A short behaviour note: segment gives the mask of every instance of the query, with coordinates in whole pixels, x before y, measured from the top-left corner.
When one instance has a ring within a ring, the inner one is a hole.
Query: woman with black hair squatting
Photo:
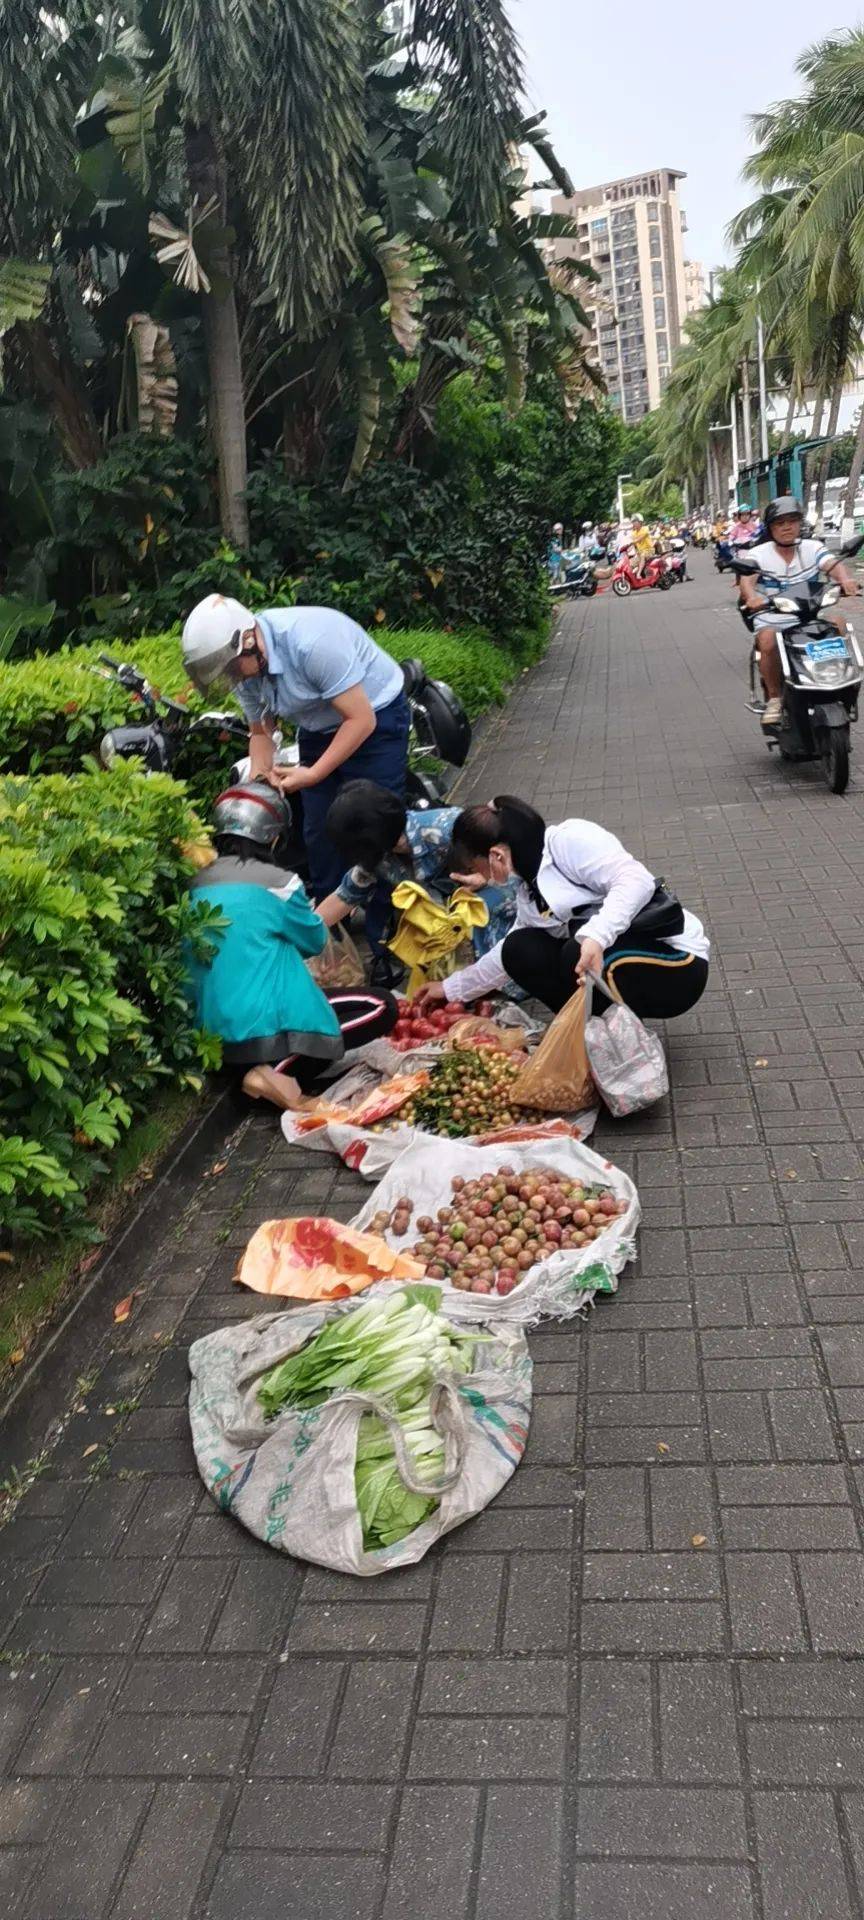
[[[435,897],[447,899],[454,889],[450,873],[452,833],[460,816],[459,808],[409,809],[392,793],[368,780],[346,781],[327,813],[327,834],[348,868],[335,892],[319,905],[319,912],[331,927],[358,906],[367,907],[382,880],[390,890],[408,877],[418,880]],[[513,875],[508,883],[500,884],[477,877],[470,883],[488,906],[489,924],[472,932],[472,943],[477,957],[499,944],[514,922],[517,881]]]
[[[557,1013],[587,974],[608,983],[610,995],[596,991],[595,1003],[602,1010],[614,997],[643,1018],[669,1019],[689,1011],[701,997],[708,979],[709,942],[703,926],[610,832],[594,822],[574,818],[549,828],[533,806],[506,794],[488,805],[469,808],[460,815],[453,829],[452,878],[464,885],[502,884],[515,874],[519,881],[514,929],[479,961],[422,990],[416,1003],[423,1008],[449,999],[468,1002],[512,981]]]

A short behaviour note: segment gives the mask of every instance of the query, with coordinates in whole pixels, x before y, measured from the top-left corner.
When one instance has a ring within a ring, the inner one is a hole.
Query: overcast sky
[[[816,39],[864,21],[864,0],[794,0],[742,9],[700,6],[692,0],[620,0],[613,8],[591,7],[568,0],[507,0],[525,48],[529,99],[535,110],[546,107],[555,147],[578,187],[660,166],[677,167],[688,174],[680,189],[688,221],[687,254],[709,268],[725,259],[725,225],[752,195],[739,176],[750,147],[747,116],[800,89],[794,65],[800,51]]]

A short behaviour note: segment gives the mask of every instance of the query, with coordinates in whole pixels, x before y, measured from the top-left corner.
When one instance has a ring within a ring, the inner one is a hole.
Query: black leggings
[[[389,991],[360,988],[326,990],[325,994],[339,1022],[346,1052],[386,1035],[392,1031],[398,1017],[398,1002]],[[342,1063],[315,1058],[309,1055],[295,1054],[280,1062],[279,1067],[293,1076],[304,1091],[309,1089],[328,1068]]]
[[[613,985],[617,996],[641,1018],[668,1019],[686,1013],[702,996],[708,979],[708,961],[679,951],[663,942],[645,942],[637,948],[610,948],[604,956],[603,977]],[[576,989],[575,970],[581,955],[581,943],[575,938],[560,939],[539,929],[517,929],[505,937],[501,961],[510,977],[528,993],[557,1013]],[[602,1013],[611,1001],[594,988],[593,1009]]]

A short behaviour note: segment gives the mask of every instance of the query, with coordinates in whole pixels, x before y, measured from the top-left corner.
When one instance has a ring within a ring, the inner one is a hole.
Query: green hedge
[[[167,696],[181,699],[194,713],[214,704],[196,693],[184,674],[177,633],[146,637],[122,646],[79,646],[5,665],[0,673],[0,770],[15,774],[74,772],[80,768],[84,755],[96,752],[103,733],[111,727],[134,721],[141,708],[114,681],[102,679],[95,671],[102,650],[133,663]],[[482,632],[410,631],[376,630],[376,639],[395,658],[421,657],[430,673],[450,683],[473,719],[489,705],[504,699],[508,685],[524,666],[539,657],[545,645],[547,627],[517,632],[504,647]],[[236,743],[222,753],[227,767],[237,754]],[[201,750],[213,754],[209,742],[200,741]]]
[[[202,831],[181,786],[166,776],[147,777],[121,763],[111,771],[0,780],[0,1227],[6,1240],[55,1231],[80,1219],[91,1184],[106,1169],[102,1151],[112,1148],[164,1078],[200,1087],[200,1071],[218,1062],[219,1045],[194,1029],[183,990],[182,943],[203,940],[218,918],[190,900],[184,884],[192,866],[182,848]]]

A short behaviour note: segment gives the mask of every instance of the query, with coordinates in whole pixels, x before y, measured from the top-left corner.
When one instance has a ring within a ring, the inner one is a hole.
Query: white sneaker
[[[761,717],[761,723],[763,728],[775,727],[782,722],[782,700],[778,697],[767,701]]]

